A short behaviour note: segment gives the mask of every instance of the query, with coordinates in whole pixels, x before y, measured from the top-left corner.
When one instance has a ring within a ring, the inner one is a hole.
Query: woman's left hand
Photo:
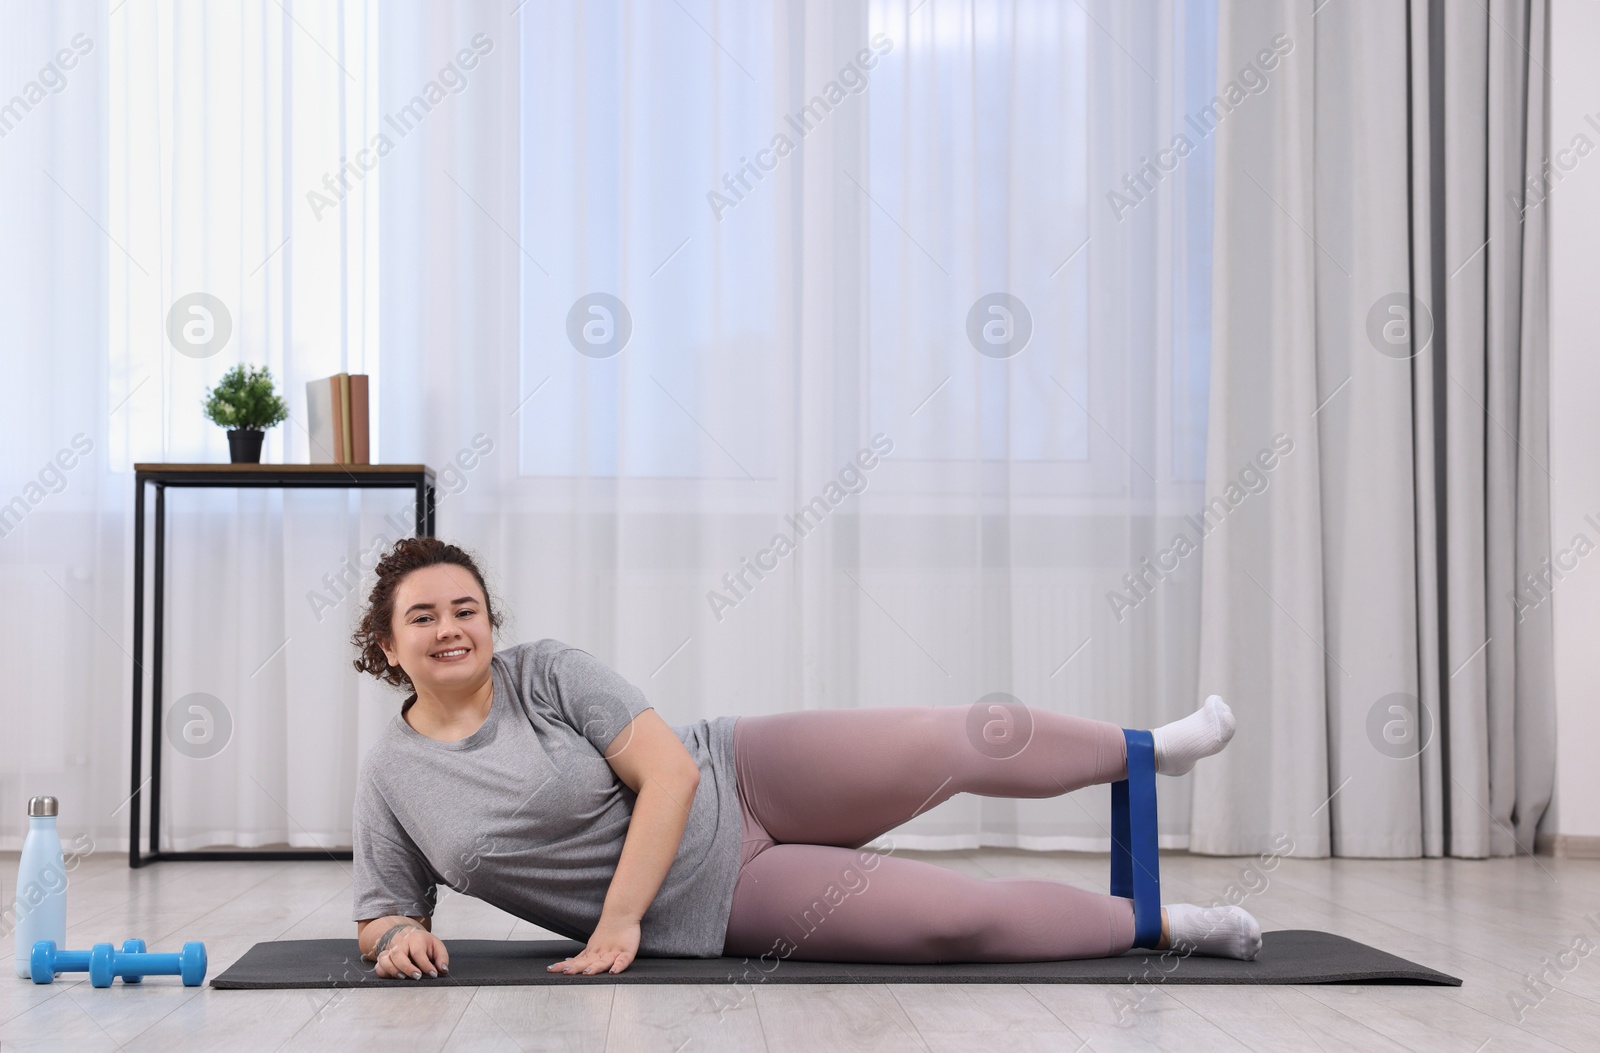
[[[639,922],[620,921],[602,916],[584,951],[578,955],[547,967],[547,971],[592,975],[607,969],[613,974],[622,972],[634,959],[640,942],[641,930]]]

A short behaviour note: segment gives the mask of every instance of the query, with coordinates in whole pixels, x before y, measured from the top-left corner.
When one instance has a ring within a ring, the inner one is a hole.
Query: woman
[[[483,577],[467,552],[434,538],[406,538],[384,555],[354,642],[361,653],[356,668],[414,692],[362,762],[354,810],[354,911],[362,953],[381,977],[433,977],[448,971],[448,951],[430,928],[440,882],[586,945],[582,953],[547,968],[566,973],[622,972],[637,956],[740,956],[878,962],[1027,961],[1118,955],[1132,948],[1132,901],[1042,879],[978,879],[939,866],[858,849],[956,792],[1038,799],[1125,777],[1125,738],[1115,724],[1035,710],[915,706],[719,717],[669,729],[634,686],[583,651],[549,639],[494,652],[495,613]],[[1160,948],[1248,959],[1260,949],[1260,926],[1241,908],[1163,907]],[[1158,773],[1179,775],[1230,740],[1235,720],[1215,695],[1197,713],[1154,731]],[[1021,719],[1031,730],[1023,746],[996,749],[994,734]]]

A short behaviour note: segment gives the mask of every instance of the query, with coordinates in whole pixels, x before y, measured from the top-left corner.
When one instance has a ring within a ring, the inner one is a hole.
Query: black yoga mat
[[[218,989],[268,989],[414,985],[493,986],[549,984],[902,983],[1094,983],[1241,984],[1390,983],[1461,986],[1462,980],[1337,935],[1309,930],[1280,930],[1263,933],[1263,947],[1254,961],[1134,951],[1120,957],[1045,962],[924,965],[820,962],[770,958],[764,962],[739,958],[638,958],[620,974],[572,975],[549,973],[544,967],[582,952],[584,944],[572,941],[449,940],[450,974],[413,980],[377,978],[352,939],[259,942],[210,983]]]

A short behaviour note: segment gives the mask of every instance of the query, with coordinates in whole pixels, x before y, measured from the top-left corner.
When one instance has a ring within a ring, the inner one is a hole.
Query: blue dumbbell
[[[116,976],[122,976],[125,983],[139,983],[146,975],[180,975],[184,986],[200,986],[203,982],[207,967],[207,959],[204,943],[196,941],[187,942],[180,953],[146,953],[142,940],[128,940],[119,954],[111,943],[97,943],[88,951],[57,951],[52,941],[40,941],[35,944],[30,963],[35,983],[51,983],[55,972],[88,970],[92,986],[99,988],[109,987]]]
[[[58,973],[89,970],[94,951],[72,950],[58,950],[52,940],[43,940],[35,942],[30,955],[30,970],[32,978],[36,984],[50,984]],[[125,940],[123,952],[142,952],[146,949],[143,940]],[[111,951],[113,945],[106,943],[95,945]],[[124,982],[139,982],[139,977],[126,978]]]
[[[124,942],[122,950],[124,954],[139,953],[144,953],[147,949],[145,942],[141,939],[129,939]],[[124,984],[136,984],[142,982],[143,975],[135,973],[122,973],[122,977]]]
[[[148,975],[180,975],[184,986],[193,987],[202,985],[207,968],[207,957],[204,943],[196,941],[185,942],[180,953],[146,953],[141,950],[116,953],[109,944],[100,944],[91,950],[89,972],[92,985],[97,988],[109,987],[116,976],[124,976],[124,982],[138,982]]]

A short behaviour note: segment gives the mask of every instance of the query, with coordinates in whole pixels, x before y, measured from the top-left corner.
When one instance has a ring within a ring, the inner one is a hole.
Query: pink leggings
[[[1132,901],[1042,879],[981,879],[929,863],[856,849],[959,792],[995,797],[1042,798],[1125,778],[1126,747],[1122,729],[1114,724],[1008,704],[999,708],[978,702],[970,706],[920,706],[791,712],[741,717],[735,722],[734,749],[744,828],[742,862],[723,951],[726,956],[825,961],[924,963],[1039,961],[1119,955],[1131,948],[1134,936]]]

